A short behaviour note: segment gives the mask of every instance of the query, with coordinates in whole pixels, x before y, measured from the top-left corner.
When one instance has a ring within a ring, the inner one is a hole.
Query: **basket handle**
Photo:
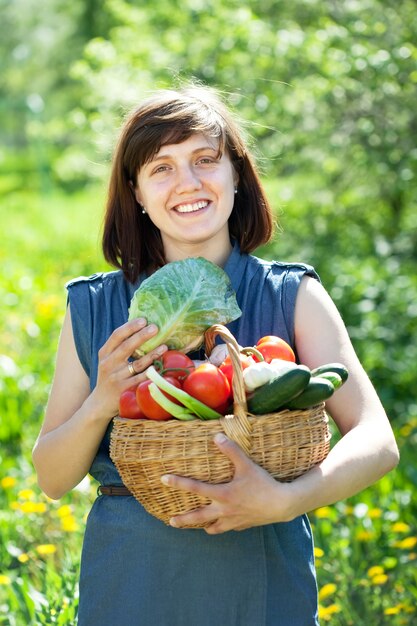
[[[205,332],[205,348],[207,356],[209,357],[215,345],[215,339],[217,335],[223,339],[227,346],[233,370],[232,384],[232,388],[234,400],[233,409],[233,415],[226,416],[220,420],[227,435],[242,447],[249,456],[251,447],[251,439],[252,427],[248,418],[247,409],[246,394],[243,379],[243,372],[240,357],[240,351],[239,346],[235,338],[225,326],[216,323]]]

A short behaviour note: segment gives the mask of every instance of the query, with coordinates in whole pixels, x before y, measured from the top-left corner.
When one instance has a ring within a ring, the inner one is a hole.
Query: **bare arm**
[[[89,380],[79,360],[74,341],[69,307],[63,325],[58,348],[55,373],[42,427],[33,450],[33,459],[40,487],[50,497],[57,499],[78,484],[88,472],[110,420],[118,413],[118,403],[121,392],[144,379],[143,372],[155,357],[155,352],[135,361],[134,366],[139,375],[131,377],[127,367],[127,359],[142,343],[157,333],[157,329],[146,325],[145,320],[134,320],[125,324],[114,332],[99,352],[99,363],[97,385],[90,394]],[[166,346],[161,346],[161,352],[165,350]]]
[[[342,437],[321,464],[293,483],[292,503],[295,515],[348,497],[371,485],[394,467],[400,458],[390,423],[373,386],[356,355],[345,327],[334,304],[322,286],[315,279],[307,278],[302,281],[298,297],[295,317],[296,333],[296,344],[301,362],[313,367],[325,363],[338,361],[346,365],[349,371],[349,379],[326,404],[326,408],[339,428]]]
[[[350,378],[327,403],[327,408],[343,436],[322,463],[291,483],[279,483],[244,455],[237,445],[228,439],[216,442],[222,452],[229,457],[235,467],[235,474],[231,482],[224,485],[212,485],[174,476],[163,478],[167,485],[197,492],[211,499],[212,503],[193,512],[177,516],[171,523],[176,526],[213,521],[206,531],[213,534],[232,529],[238,530],[267,523],[288,521],[303,513],[348,497],[362,490],[380,478],[397,464],[399,456],[392,430],[385,412],[369,379],[359,362],[340,316],[334,304],[322,286],[313,278],[304,278],[300,287],[295,310],[295,339],[300,361],[311,368],[330,362],[340,362],[347,366]]]

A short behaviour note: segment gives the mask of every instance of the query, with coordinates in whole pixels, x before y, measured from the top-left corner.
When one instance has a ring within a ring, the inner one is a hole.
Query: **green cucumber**
[[[303,365],[298,366],[283,373],[267,383],[256,389],[248,399],[248,410],[255,415],[261,415],[271,413],[276,411],[298,395],[306,388],[310,380],[311,374],[309,368]]]
[[[343,382],[347,381],[348,375],[348,370],[343,364],[339,363],[328,363],[313,369],[311,372],[311,376],[320,376],[325,373],[332,372],[337,373],[341,377]]]
[[[286,404],[286,408],[293,409],[305,409],[321,403],[331,397],[335,390],[333,384],[327,379],[316,376],[312,376],[307,386],[300,395],[294,398]]]
[[[338,373],[334,372],[325,372],[321,374],[320,373],[319,377],[330,381],[333,385],[335,389],[335,390],[339,388],[343,385],[344,382],[342,378]]]

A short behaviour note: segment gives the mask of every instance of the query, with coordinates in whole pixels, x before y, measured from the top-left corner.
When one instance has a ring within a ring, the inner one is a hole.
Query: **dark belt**
[[[115,496],[131,496],[133,495],[129,489],[123,485],[100,485],[97,490],[98,493],[102,495]]]

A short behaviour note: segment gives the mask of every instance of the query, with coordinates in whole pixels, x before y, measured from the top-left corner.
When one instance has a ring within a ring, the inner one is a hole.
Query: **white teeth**
[[[187,213],[196,211],[207,206],[208,205],[208,201],[203,201],[203,200],[192,204],[188,204],[178,205],[176,208],[177,211],[181,213]]]

